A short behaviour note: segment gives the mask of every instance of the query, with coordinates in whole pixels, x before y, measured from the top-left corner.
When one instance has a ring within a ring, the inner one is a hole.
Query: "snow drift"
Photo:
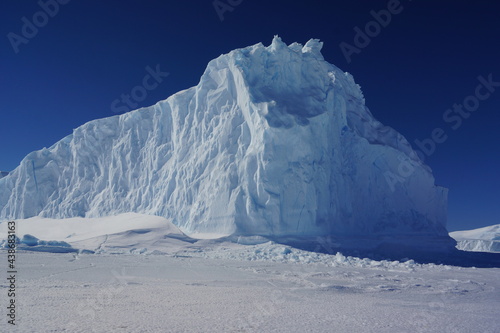
[[[153,254],[158,253],[173,252],[197,242],[183,233],[167,219],[157,216],[151,216],[132,213],[127,213],[114,216],[99,218],[81,218],[55,219],[36,217],[23,220],[16,220],[16,230],[18,249],[42,252],[55,252],[59,253],[70,252],[105,253],[144,253]],[[7,223],[0,223],[0,248],[7,248]]]
[[[326,62],[320,52],[323,43],[313,39],[303,46],[296,43],[287,46],[276,36],[269,47],[259,44],[230,52],[210,62],[198,85],[178,93],[150,107],[87,123],[51,147],[30,153],[12,173],[0,180],[0,220],[37,216],[54,218],[99,217],[131,212],[167,217],[185,233],[212,233],[226,235],[255,235],[279,237],[307,237],[330,236],[341,238],[435,239],[448,244],[453,244],[446,230],[447,190],[435,185],[431,171],[419,158],[402,135],[374,119],[367,107],[360,88],[349,74]]]
[[[500,224],[471,230],[450,232],[450,236],[457,241],[457,248],[464,251],[483,252],[496,252],[500,253]]]

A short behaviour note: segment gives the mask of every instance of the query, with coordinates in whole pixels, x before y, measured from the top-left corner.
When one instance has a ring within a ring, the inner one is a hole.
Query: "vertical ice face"
[[[397,235],[446,236],[447,189],[435,186],[431,170],[421,162],[402,135],[376,121],[367,108],[360,88],[349,74],[326,62],[321,55],[322,42],[311,40],[303,46],[296,43],[287,46],[276,36],[270,46],[256,45],[236,50],[211,61],[197,86],[180,92],[153,106],[85,124],[51,147],[29,154],[10,175],[0,180],[0,219],[23,218],[37,215],[56,218],[79,216],[96,217],[128,212],[153,214],[167,217],[186,232],[287,236],[335,235],[340,237]]]

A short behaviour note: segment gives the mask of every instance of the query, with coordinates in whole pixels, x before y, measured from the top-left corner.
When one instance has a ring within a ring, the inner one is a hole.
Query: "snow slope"
[[[9,173],[10,172],[0,171],[0,178],[2,178],[8,175]]]
[[[495,225],[471,230],[450,232],[450,236],[457,241],[457,248],[461,250],[467,251],[486,252],[500,252],[500,223],[499,225]]]
[[[322,42],[312,39],[303,46],[295,43],[288,46],[276,36],[269,47],[258,44],[231,52],[211,61],[197,86],[180,92],[157,104],[121,115],[88,122],[52,146],[29,154],[13,172],[0,180],[0,220],[17,219],[38,216],[54,218],[85,217],[100,217],[132,212],[166,217],[184,232],[248,235],[313,237],[331,235],[349,242],[354,238],[433,239],[453,246],[446,229],[447,189],[435,185],[432,173],[420,160],[402,135],[377,121],[367,108],[360,88],[349,74],[326,62],[321,54]]]
[[[162,253],[176,251],[196,241],[188,237],[168,220],[158,216],[150,216],[133,213],[128,213],[115,216],[100,218],[79,218],[55,219],[35,217],[23,220],[16,220],[16,235],[20,240],[20,248],[25,250],[47,252],[75,252],[85,250],[89,252],[100,253]],[[0,223],[0,247],[7,242],[7,223]]]

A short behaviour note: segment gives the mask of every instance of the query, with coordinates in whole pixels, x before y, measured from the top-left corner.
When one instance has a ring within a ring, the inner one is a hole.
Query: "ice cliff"
[[[447,189],[435,185],[431,170],[420,160],[402,135],[377,121],[366,107],[362,92],[351,76],[325,61],[321,53],[322,43],[313,38],[303,46],[295,42],[288,46],[276,36],[269,47],[258,44],[222,55],[209,63],[197,86],[177,93],[153,106],[86,123],[52,146],[29,154],[12,173],[0,180],[0,220],[39,216],[52,218],[97,217],[132,212],[165,216],[187,233],[206,233],[273,236],[399,237],[403,236],[449,238],[446,229]]]

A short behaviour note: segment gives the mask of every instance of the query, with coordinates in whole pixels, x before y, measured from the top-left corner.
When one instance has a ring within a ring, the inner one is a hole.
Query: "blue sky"
[[[492,1],[385,1],[293,1],[227,0],[215,1],[97,1],[59,0],[23,1],[5,0],[0,5],[1,52],[0,73],[0,170],[13,170],[27,153],[51,145],[87,121],[115,115],[112,102],[141,84],[149,69],[169,73],[136,103],[139,107],[150,105],[180,90],[196,85],[208,62],[223,53],[260,42],[267,45],[277,33],[286,43],[297,42],[305,43],[309,38],[320,38],[324,43],[323,54],[326,60],[351,73],[365,94],[367,105],[377,119],[399,131],[417,148],[414,141],[430,139],[434,129],[440,128],[447,139],[442,143],[435,143],[435,149],[425,160],[433,170],[437,184],[449,188],[449,229],[454,230],[500,223],[500,177],[497,172],[500,161],[500,87],[490,91],[480,88],[481,97],[490,94],[474,105],[479,76],[500,83],[500,27],[498,20],[500,5]],[[474,110],[457,120],[452,106],[465,102]],[[43,14],[43,3],[51,15]],[[443,117],[450,108],[449,118],[447,122]],[[357,31],[369,34],[364,39]],[[35,30],[30,30],[29,24],[35,24]]]

